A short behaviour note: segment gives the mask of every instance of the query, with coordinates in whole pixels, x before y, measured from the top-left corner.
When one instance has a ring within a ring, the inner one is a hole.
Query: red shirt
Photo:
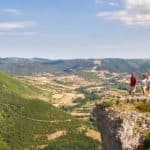
[[[135,86],[137,82],[137,80],[135,76],[131,76],[130,82],[130,86]]]

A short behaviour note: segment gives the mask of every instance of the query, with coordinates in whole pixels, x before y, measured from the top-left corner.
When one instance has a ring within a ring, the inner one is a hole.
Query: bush
[[[143,149],[147,149],[150,148],[150,132],[146,137],[144,141],[144,144]]]
[[[10,148],[4,141],[0,139],[0,150],[10,150]]]
[[[141,102],[136,104],[136,109],[137,109],[143,112],[150,112],[150,103],[147,103]]]
[[[77,133],[74,132],[70,133],[63,137],[57,139],[51,142],[46,149],[49,150],[101,150],[101,146],[99,141],[94,140],[88,137],[81,133]]]

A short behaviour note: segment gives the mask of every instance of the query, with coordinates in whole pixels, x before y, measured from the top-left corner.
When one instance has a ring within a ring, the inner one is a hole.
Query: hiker
[[[139,82],[141,82],[142,90],[143,95],[147,94],[146,93],[147,85],[148,78],[147,80],[147,75],[145,74],[143,74],[143,79]]]
[[[137,79],[135,73],[133,73],[131,74],[130,83],[130,95],[133,96],[134,96],[136,89]]]
[[[147,85],[148,97],[150,93],[150,71],[148,72],[147,81]]]

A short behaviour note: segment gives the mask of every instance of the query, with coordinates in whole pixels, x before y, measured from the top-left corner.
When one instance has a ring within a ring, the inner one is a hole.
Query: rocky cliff
[[[124,100],[122,98],[122,100],[110,102],[111,101],[104,101],[96,105],[96,112],[97,124],[100,131],[102,140],[103,150],[149,150],[150,148],[150,115],[149,111],[150,105],[149,100],[147,100],[143,102],[138,102],[133,100],[129,101],[128,99]]]

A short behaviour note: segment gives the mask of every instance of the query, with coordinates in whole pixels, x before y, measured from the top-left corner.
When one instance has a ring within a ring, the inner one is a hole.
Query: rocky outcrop
[[[141,96],[143,97],[139,96],[141,97],[130,97],[124,98],[120,98],[118,102],[121,103],[119,102],[124,103],[132,103],[139,102],[150,103],[150,98],[149,97]]]
[[[148,113],[141,113],[137,111],[133,110],[124,110],[120,109],[117,107],[108,107],[105,103],[101,103],[96,106],[96,112],[97,124],[101,134],[103,150],[139,150],[144,148],[143,144],[147,133],[150,132],[150,114]],[[149,149],[148,146],[146,149],[150,150]]]

